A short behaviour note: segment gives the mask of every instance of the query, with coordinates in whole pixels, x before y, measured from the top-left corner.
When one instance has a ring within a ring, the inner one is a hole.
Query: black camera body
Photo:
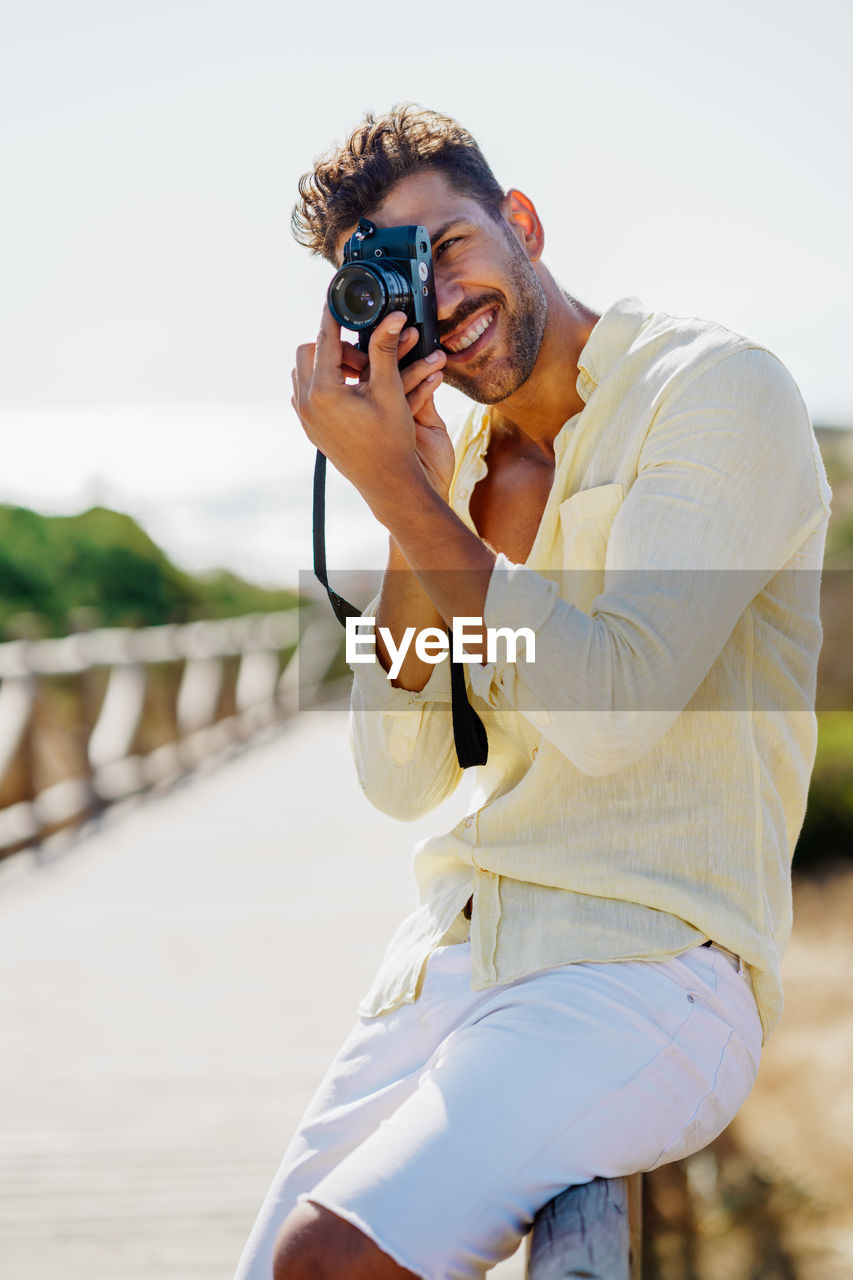
[[[361,218],[356,231],[344,247],[344,263],[332,279],[328,292],[328,303],[334,319],[345,328],[358,334],[358,349],[367,353],[371,335],[382,319],[393,311],[405,311],[408,324],[418,329],[418,344],[399,361],[401,369],[439,348],[439,342],[432,256],[429,236],[425,226],[400,226],[379,229],[367,219]]]

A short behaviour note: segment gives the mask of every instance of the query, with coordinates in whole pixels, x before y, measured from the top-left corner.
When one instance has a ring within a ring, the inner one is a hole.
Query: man
[[[367,122],[302,180],[297,235],[336,264],[361,215],[380,227],[424,223],[432,237],[441,350],[399,373],[398,362],[415,341],[398,312],[377,326],[367,358],[349,346],[325,310],[317,342],[297,351],[293,402],[308,436],[359,490],[390,534],[389,570],[374,608],[381,665],[354,665],[352,732],[358,774],[371,801],[403,820],[429,811],[458,785],[447,661],[431,664],[410,647],[394,681],[385,675],[405,627],[442,628],[461,618],[535,633],[535,655],[479,656],[468,669],[472,700],[487,729],[490,759],[477,775],[472,812],[451,832],[427,841],[415,854],[420,906],[393,938],[355,1030],[328,1074],[287,1154],[240,1265],[239,1279],[475,1277],[511,1252],[541,1206],[567,1184],[651,1168],[702,1147],[728,1124],[754,1083],[762,1043],[780,1014],[779,960],[790,928],[789,860],[801,824],[815,745],[814,684],[820,637],[818,582],[830,495],[807,414],[787,371],[757,344],[713,324],[652,313],[630,298],[598,316],[560,290],[542,262],[543,228],[531,200],[500,188],[473,140],[454,120],[409,106]],[[479,402],[454,449],[432,401],[441,378]]]

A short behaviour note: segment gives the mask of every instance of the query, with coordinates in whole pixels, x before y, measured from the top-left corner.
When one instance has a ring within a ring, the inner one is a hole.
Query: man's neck
[[[540,268],[540,277],[547,296],[549,311],[540,352],[530,377],[515,393],[492,409],[492,430],[502,435],[519,437],[519,444],[526,447],[532,445],[553,458],[553,443],[566,421],[583,409],[584,403],[576,389],[578,358],[599,318],[597,314],[561,290],[545,268]]]

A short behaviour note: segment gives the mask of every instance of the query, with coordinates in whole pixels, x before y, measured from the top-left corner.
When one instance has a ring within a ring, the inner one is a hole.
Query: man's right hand
[[[455,465],[454,451],[444,423],[436,412],[433,396],[442,379],[441,362],[423,359],[407,367],[401,374],[408,403],[416,423],[416,446],[421,463],[433,487],[447,502]],[[389,540],[389,561],[377,614],[377,625],[389,626],[398,644],[406,627],[413,625],[419,630],[429,626],[445,629],[447,625],[407,562],[392,536]],[[420,661],[411,646],[398,677],[394,682],[395,687],[416,690],[423,688],[435,668]],[[417,330],[410,326],[402,332],[399,351],[401,359],[417,343]],[[382,665],[388,671],[392,661],[379,635],[376,648]],[[367,364],[367,357],[356,351],[362,367]]]
[[[436,410],[433,397],[443,378],[442,367],[446,360],[446,354],[439,349],[401,371],[404,392],[416,425],[416,451],[427,478],[437,493],[447,500],[455,464],[453,448],[444,423]],[[348,342],[343,342],[342,371],[348,376],[361,382],[369,381],[369,360],[367,354]],[[400,336],[398,352],[400,360],[413,349],[418,339],[417,330],[412,326],[405,328]]]
[[[445,426],[435,408],[433,396],[442,379],[442,367],[446,359],[445,352],[437,351],[432,357],[418,360],[400,372],[404,393],[415,424],[415,447],[422,468],[430,484],[446,502],[455,467],[454,450]],[[419,631],[431,625],[445,630],[447,624],[407,562],[395,540],[391,536],[388,563],[377,612],[378,627],[388,627],[398,644],[407,626],[414,626]],[[340,371],[348,381],[370,382],[370,366],[368,354],[349,342],[341,341]],[[410,648],[394,686],[413,690],[422,689],[433,672],[433,666],[422,662]],[[410,326],[400,334],[397,359],[402,359],[417,344],[417,330]],[[392,662],[380,634],[377,634],[377,653],[381,664],[387,672]]]

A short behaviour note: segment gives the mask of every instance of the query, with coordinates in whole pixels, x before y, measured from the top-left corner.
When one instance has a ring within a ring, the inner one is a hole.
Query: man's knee
[[[338,1247],[345,1242],[339,1238],[338,1224],[348,1226],[342,1220],[319,1206],[303,1202],[288,1215],[277,1238],[273,1262],[273,1280],[306,1280],[312,1276],[319,1280],[334,1276]]]
[[[355,1280],[417,1280],[413,1273],[399,1266],[360,1230],[327,1209],[309,1202],[302,1202],[287,1217],[277,1239],[273,1262],[273,1280]]]

